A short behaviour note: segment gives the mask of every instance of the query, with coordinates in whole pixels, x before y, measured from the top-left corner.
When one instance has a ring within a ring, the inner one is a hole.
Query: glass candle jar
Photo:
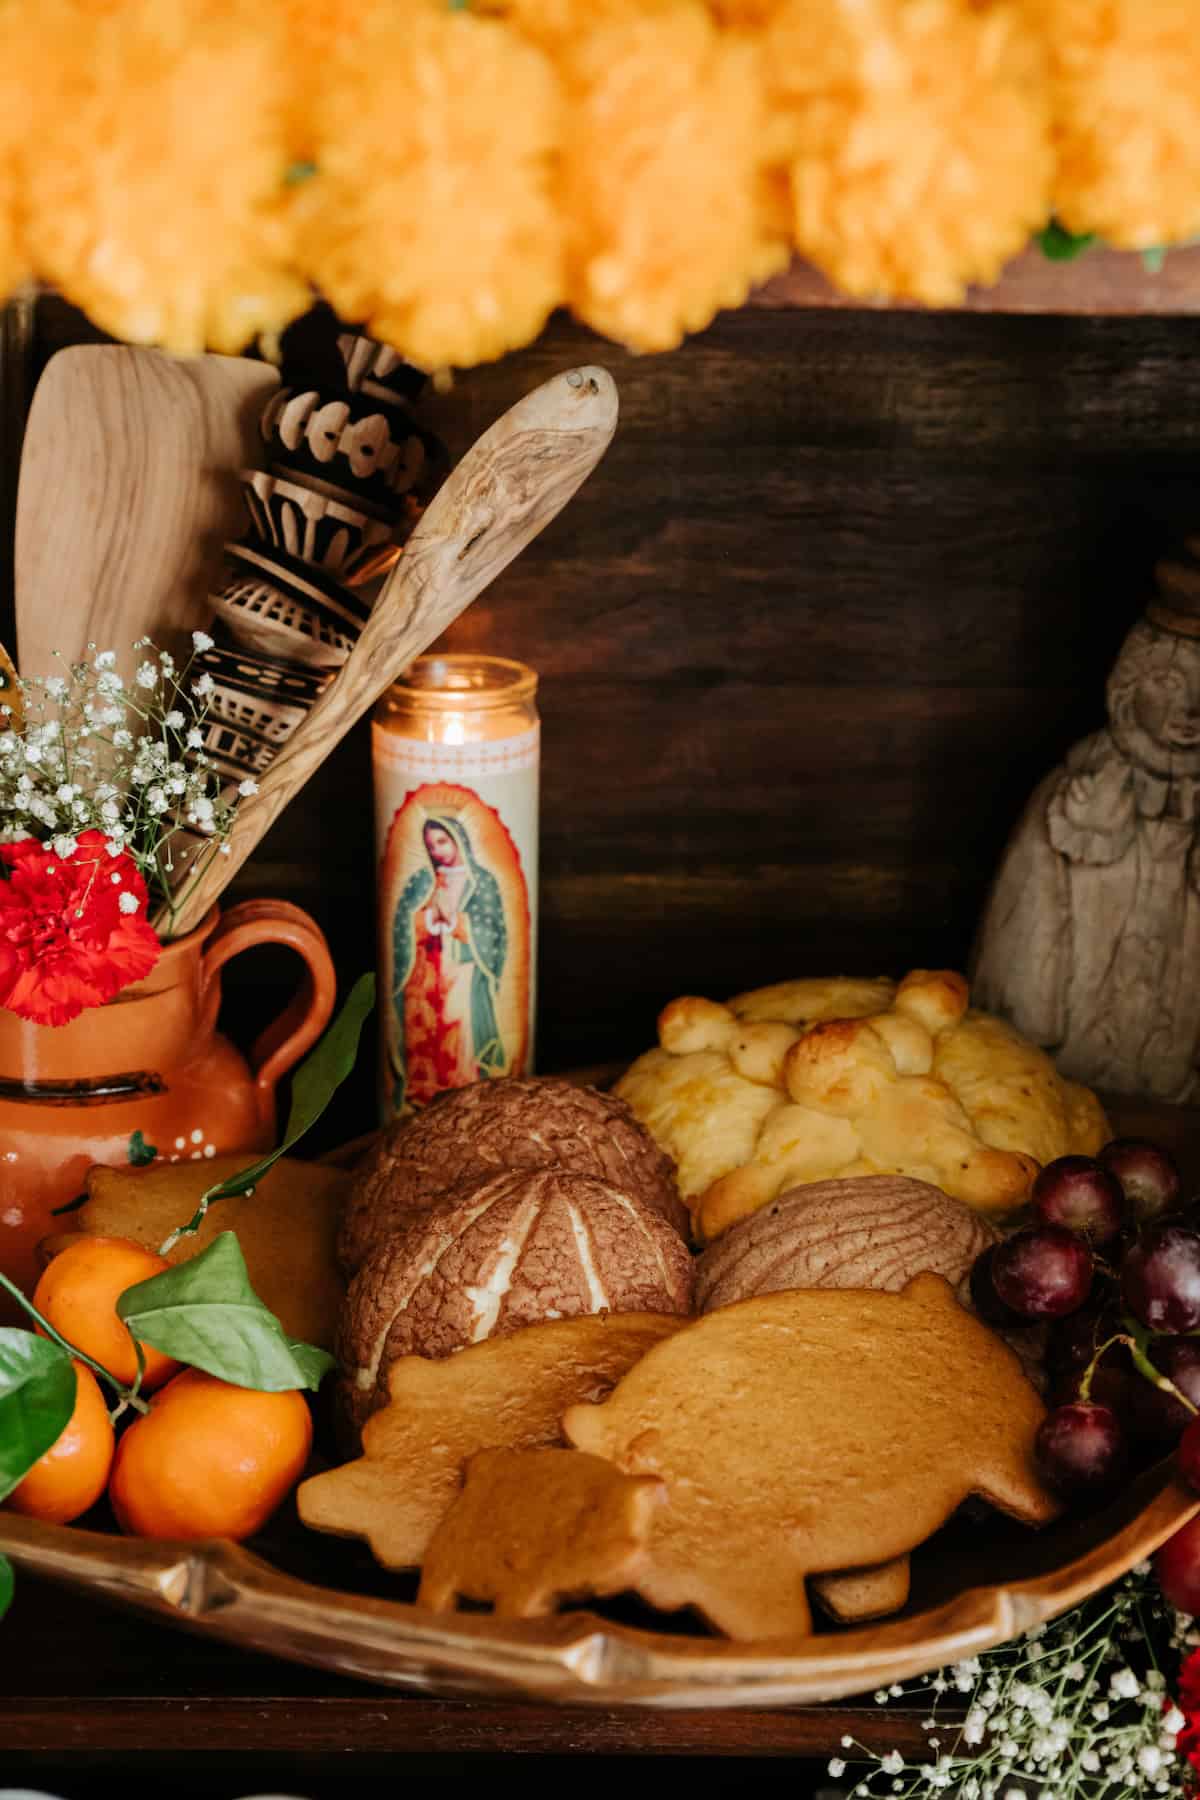
[[[461,654],[420,657],[379,702],[372,718],[379,903],[380,1110],[383,1121],[427,1104],[438,1092],[490,1077],[530,1073],[533,1065],[537,914],[540,727],[536,706],[537,675],[523,664],[493,656]]]

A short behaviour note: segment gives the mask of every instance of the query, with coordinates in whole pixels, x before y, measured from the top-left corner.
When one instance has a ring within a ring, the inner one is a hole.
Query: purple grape
[[[1025,1320],[1052,1320],[1078,1310],[1089,1296],[1094,1272],[1093,1256],[1082,1238],[1062,1225],[1038,1225],[1019,1231],[996,1247],[991,1264],[991,1276],[997,1297]]]
[[[1067,1371],[1084,1368],[1091,1362],[1099,1346],[1121,1329],[1118,1313],[1111,1304],[1096,1305],[1097,1297],[1094,1287],[1086,1307],[1055,1322],[1052,1328],[1045,1354],[1046,1365],[1054,1370]],[[1122,1361],[1122,1346],[1114,1346],[1104,1353],[1102,1365]]]
[[[1149,1346],[1149,1355],[1155,1365],[1195,1407],[1200,1405],[1200,1341],[1184,1337],[1155,1339]],[[1196,1414],[1169,1393],[1145,1383],[1162,1423],[1164,1437],[1168,1443],[1177,1441]]]
[[[1161,1220],[1145,1227],[1122,1264],[1122,1291],[1126,1306],[1142,1324],[1154,1331],[1173,1334],[1187,1333],[1200,1326],[1200,1233],[1179,1222]]]
[[[1159,1337],[1152,1342],[1149,1349],[1151,1359],[1159,1370],[1166,1375],[1194,1406],[1200,1407],[1200,1340],[1188,1337]]]
[[[1181,1176],[1177,1165],[1168,1151],[1144,1139],[1123,1138],[1112,1141],[1100,1151],[1097,1160],[1101,1167],[1115,1177],[1133,1214],[1139,1223],[1146,1223],[1174,1209],[1178,1205],[1181,1189]]]
[[[1126,1210],[1125,1196],[1117,1178],[1088,1156],[1073,1155],[1062,1157],[1046,1165],[1037,1176],[1032,1189],[1032,1204],[1042,1222],[1066,1227],[1083,1235],[1094,1245],[1105,1245],[1114,1240],[1122,1227]]]
[[[1026,1325],[1027,1321],[999,1298],[995,1289],[992,1271],[993,1260],[998,1246],[994,1245],[981,1252],[972,1265],[969,1280],[971,1302],[978,1316],[991,1325],[1001,1328],[1014,1328]]]
[[[1035,1460],[1044,1481],[1053,1491],[1066,1498],[1097,1495],[1112,1487],[1126,1465],[1125,1439],[1117,1415],[1109,1406],[1092,1401],[1076,1401],[1050,1411],[1040,1426],[1035,1441]]]

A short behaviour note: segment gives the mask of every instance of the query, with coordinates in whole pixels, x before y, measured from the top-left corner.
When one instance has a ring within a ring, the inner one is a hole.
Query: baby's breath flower
[[[192,684],[192,693],[199,698],[203,698],[212,693],[214,686],[213,677],[207,672],[203,672]]]
[[[100,830],[112,858],[128,851],[144,877],[155,905],[169,896],[174,837],[182,823],[196,821],[198,830],[219,849],[231,831],[238,794],[226,790],[202,753],[204,711],[185,696],[186,669],[177,675],[175,660],[144,638],[135,648],[147,652],[136,672],[133,699],[127,693],[115,667],[117,653],[88,645],[88,659],[72,665],[69,674],[22,682],[26,721],[23,731],[0,731],[0,842],[16,842],[31,836],[51,844],[57,856],[68,858],[84,830]],[[199,873],[210,850],[188,860],[189,872]],[[195,684],[211,691],[211,676]]]
[[[250,797],[256,795],[259,791],[258,782],[251,778],[247,778],[241,781],[238,786],[238,794],[243,797]],[[894,1687],[890,1690],[894,1694],[899,1690]]]
[[[119,895],[118,902],[119,910],[125,914],[132,914],[137,912],[139,908],[139,900],[133,892],[126,890]]]
[[[214,647],[214,640],[209,634],[196,629],[192,634],[192,644],[196,653],[202,653]]]

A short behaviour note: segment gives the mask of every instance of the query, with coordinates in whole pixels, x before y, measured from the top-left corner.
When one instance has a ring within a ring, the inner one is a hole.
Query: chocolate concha
[[[686,1238],[690,1217],[677,1191],[673,1164],[636,1120],[627,1104],[614,1096],[555,1077],[500,1078],[449,1091],[411,1119],[398,1121],[384,1131],[356,1175],[344,1208],[337,1248],[343,1271],[351,1276],[372,1250],[418,1213],[429,1210],[452,1185],[505,1170],[558,1167],[605,1180],[653,1209]]]
[[[955,1286],[965,1280],[976,1257],[1000,1236],[976,1211],[923,1180],[883,1175],[827,1180],[797,1187],[734,1225],[697,1259],[696,1308],[703,1314],[758,1295],[786,1289],[859,1288],[898,1292],[918,1273],[932,1270]]]
[[[693,1263],[684,1241],[662,1215],[631,1194],[593,1176],[556,1168],[495,1173],[477,1183],[463,1182],[434,1209],[409,1217],[408,1225],[373,1250],[348,1288],[337,1338],[346,1414],[357,1427],[386,1397],[386,1374],[392,1363],[409,1354],[442,1359],[460,1348],[543,1321],[609,1312],[687,1315],[691,1309]]]

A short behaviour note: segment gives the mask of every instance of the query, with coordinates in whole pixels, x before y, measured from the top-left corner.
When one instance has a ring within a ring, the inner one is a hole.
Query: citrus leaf
[[[14,1592],[14,1573],[12,1565],[6,1557],[0,1554],[0,1620],[6,1614],[12,1601]]]
[[[334,1360],[307,1344],[296,1347],[305,1354],[297,1355],[276,1318],[254,1293],[236,1234],[228,1231],[220,1233],[200,1255],[126,1289],[117,1302],[117,1312],[135,1338],[174,1358],[238,1386],[270,1392],[304,1388],[315,1390]]]
[[[297,1364],[310,1378],[307,1384],[312,1390],[316,1391],[325,1375],[335,1366],[335,1358],[328,1352],[316,1346],[288,1339],[288,1345]]]
[[[291,1106],[283,1140],[274,1151],[205,1191],[195,1214],[160,1246],[160,1255],[168,1255],[179,1239],[198,1230],[211,1203],[248,1194],[277,1161],[303,1137],[325,1110],[337,1089],[352,1072],[357,1058],[362,1027],[375,1005],[376,977],[370,971],[359,978],[337,1017],[293,1077]]]
[[[0,1328],[0,1501],[7,1496],[57,1440],[70,1419],[75,1406],[76,1374],[70,1358],[58,1344],[19,1328]]]

